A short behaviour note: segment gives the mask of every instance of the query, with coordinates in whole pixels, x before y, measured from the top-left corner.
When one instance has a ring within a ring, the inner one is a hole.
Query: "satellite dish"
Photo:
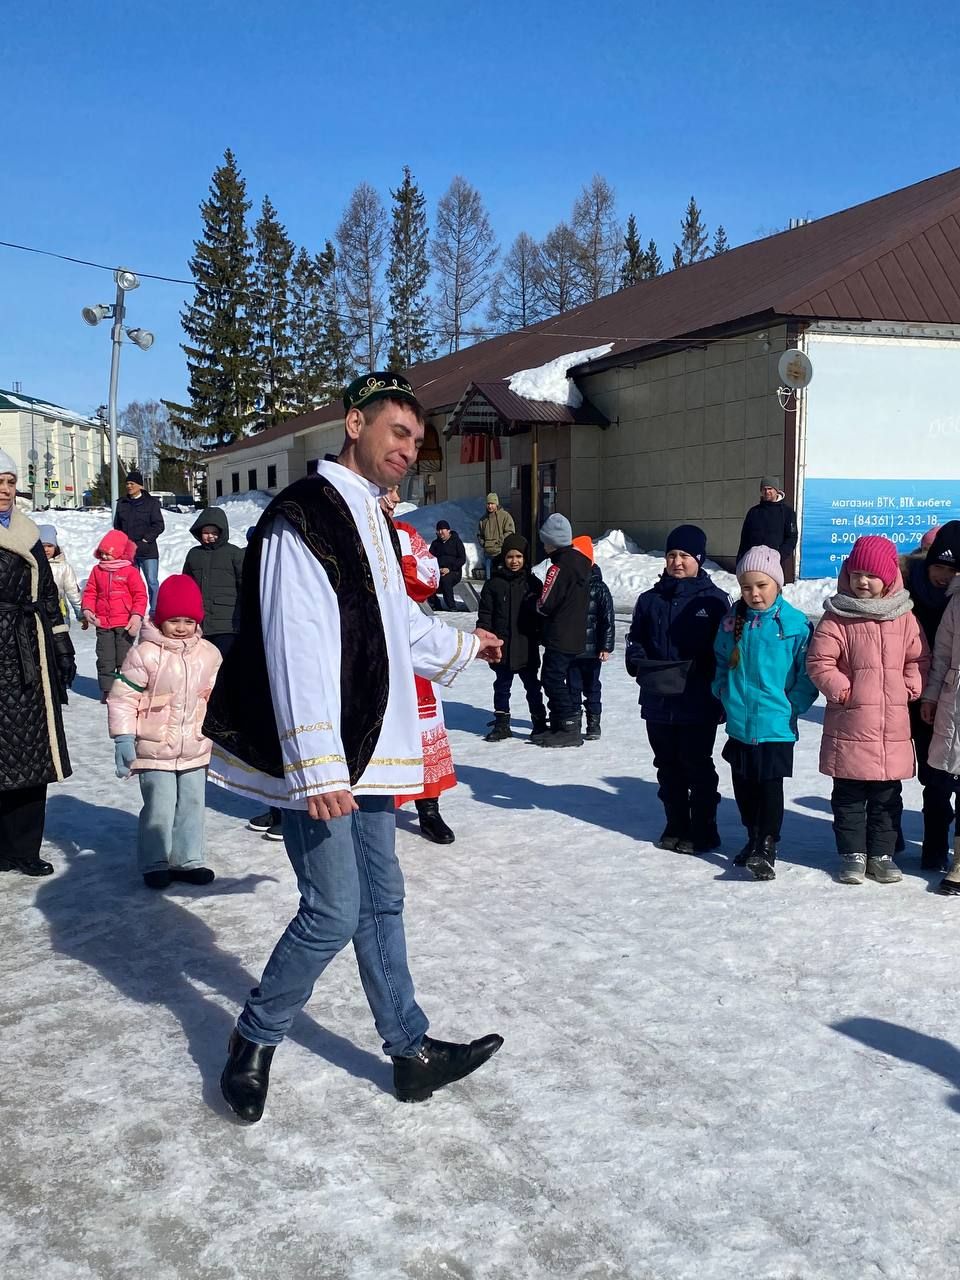
[[[781,356],[778,363],[778,373],[783,385],[795,391],[807,387],[812,380],[813,372],[813,366],[808,356],[797,349],[787,349]]]

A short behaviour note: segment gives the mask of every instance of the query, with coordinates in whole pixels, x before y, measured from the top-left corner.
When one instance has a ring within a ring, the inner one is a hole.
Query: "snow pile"
[[[452,530],[460,535],[466,551],[468,576],[481,562],[480,549],[475,539],[478,525],[485,509],[484,499],[479,498],[460,501],[450,501],[418,508],[409,503],[398,506],[397,515],[417,530],[429,545],[436,537],[435,525],[441,518],[448,522]]]
[[[37,524],[52,524],[57,528],[59,544],[83,585],[94,563],[94,552],[101,539],[113,526],[108,510],[80,510],[34,511],[30,517]],[[164,511],[165,531],[157,543],[160,554],[159,575],[161,581],[169,575],[181,573],[187,552],[198,543],[188,531],[200,512],[179,513]],[[242,547],[247,545],[246,533],[248,528],[256,523],[272,497],[265,493],[255,492],[226,498],[217,503],[227,515],[231,542]]]
[[[529,399],[548,402],[578,408],[582,403],[582,395],[574,383],[567,376],[567,370],[577,365],[607,355],[614,343],[607,343],[600,346],[563,355],[539,367],[516,372],[507,379],[511,392]]]
[[[647,554],[620,530],[609,530],[599,539],[594,541],[594,557],[612,594],[617,612],[631,612],[639,594],[651,588],[663,573],[664,562],[662,554]],[[803,581],[786,586],[784,596],[788,601],[807,615],[814,618],[822,615],[824,599],[836,591],[836,579],[823,578]],[[716,584],[734,600],[739,596],[739,589],[735,575],[724,570],[708,559],[703,566]],[[535,570],[540,577],[549,569],[549,561],[543,561]]]

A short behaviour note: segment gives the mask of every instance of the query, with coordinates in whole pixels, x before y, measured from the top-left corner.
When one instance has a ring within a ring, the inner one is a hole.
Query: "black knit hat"
[[[671,531],[666,540],[665,554],[671,551],[681,551],[694,557],[701,566],[706,555],[706,535],[703,530],[693,524],[684,524]]]
[[[502,544],[501,553],[501,557],[505,557],[508,552],[513,551],[518,551],[523,555],[525,563],[529,560],[529,545],[526,539],[522,535],[513,533],[506,536]]]
[[[435,527],[438,532],[445,529],[449,530],[451,527],[448,521],[442,519],[437,522]]]
[[[939,528],[933,541],[926,554],[926,564],[931,565],[942,565],[960,570],[960,520],[953,520]]]

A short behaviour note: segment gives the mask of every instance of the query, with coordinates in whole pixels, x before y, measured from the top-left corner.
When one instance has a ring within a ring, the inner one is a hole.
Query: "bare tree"
[[[384,314],[382,277],[381,272],[384,257],[387,225],[385,209],[376,190],[363,181],[353,192],[336,234],[339,250],[338,261],[343,290],[351,322],[354,363],[361,370],[375,370],[384,340],[383,318]]]
[[[174,437],[179,435],[172,428],[167,410],[161,403],[152,400],[144,402],[132,401],[121,411],[119,425],[124,432],[133,436],[139,441],[137,463],[146,476],[151,477],[158,467],[161,445],[177,443]]]
[[[451,352],[459,350],[462,338],[467,331],[466,318],[488,295],[493,284],[492,271],[499,251],[488,216],[478,192],[462,177],[457,175],[438,204],[435,232],[431,242],[433,265],[439,277],[440,287],[436,305],[438,326]]]
[[[581,269],[586,297],[594,300],[613,292],[619,287],[619,268],[623,250],[624,233],[617,220],[615,207],[616,199],[614,188],[600,175],[596,173],[589,184],[583,188],[573,208],[573,227],[580,245]]]
[[[498,332],[511,332],[537,322],[547,314],[540,285],[540,258],[537,244],[527,232],[520,232],[506,256],[494,283],[488,315],[491,323]]]
[[[580,243],[573,229],[569,224],[562,222],[547,234],[539,250],[538,286],[542,300],[549,314],[557,314],[581,303],[586,300],[581,271]]]

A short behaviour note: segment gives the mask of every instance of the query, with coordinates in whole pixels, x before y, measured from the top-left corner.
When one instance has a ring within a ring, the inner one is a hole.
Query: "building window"
[[[316,475],[317,473],[319,461],[318,459],[307,460],[306,467],[306,472],[307,476]]]
[[[220,499],[223,495],[223,482],[222,478],[216,480],[216,497]]]
[[[277,470],[276,465],[268,465],[267,470],[267,488],[270,489],[276,488],[277,484]]]
[[[231,489],[232,493],[240,493],[240,472],[231,473]]]
[[[248,491],[256,490],[257,486],[257,472],[255,468],[248,470]]]

